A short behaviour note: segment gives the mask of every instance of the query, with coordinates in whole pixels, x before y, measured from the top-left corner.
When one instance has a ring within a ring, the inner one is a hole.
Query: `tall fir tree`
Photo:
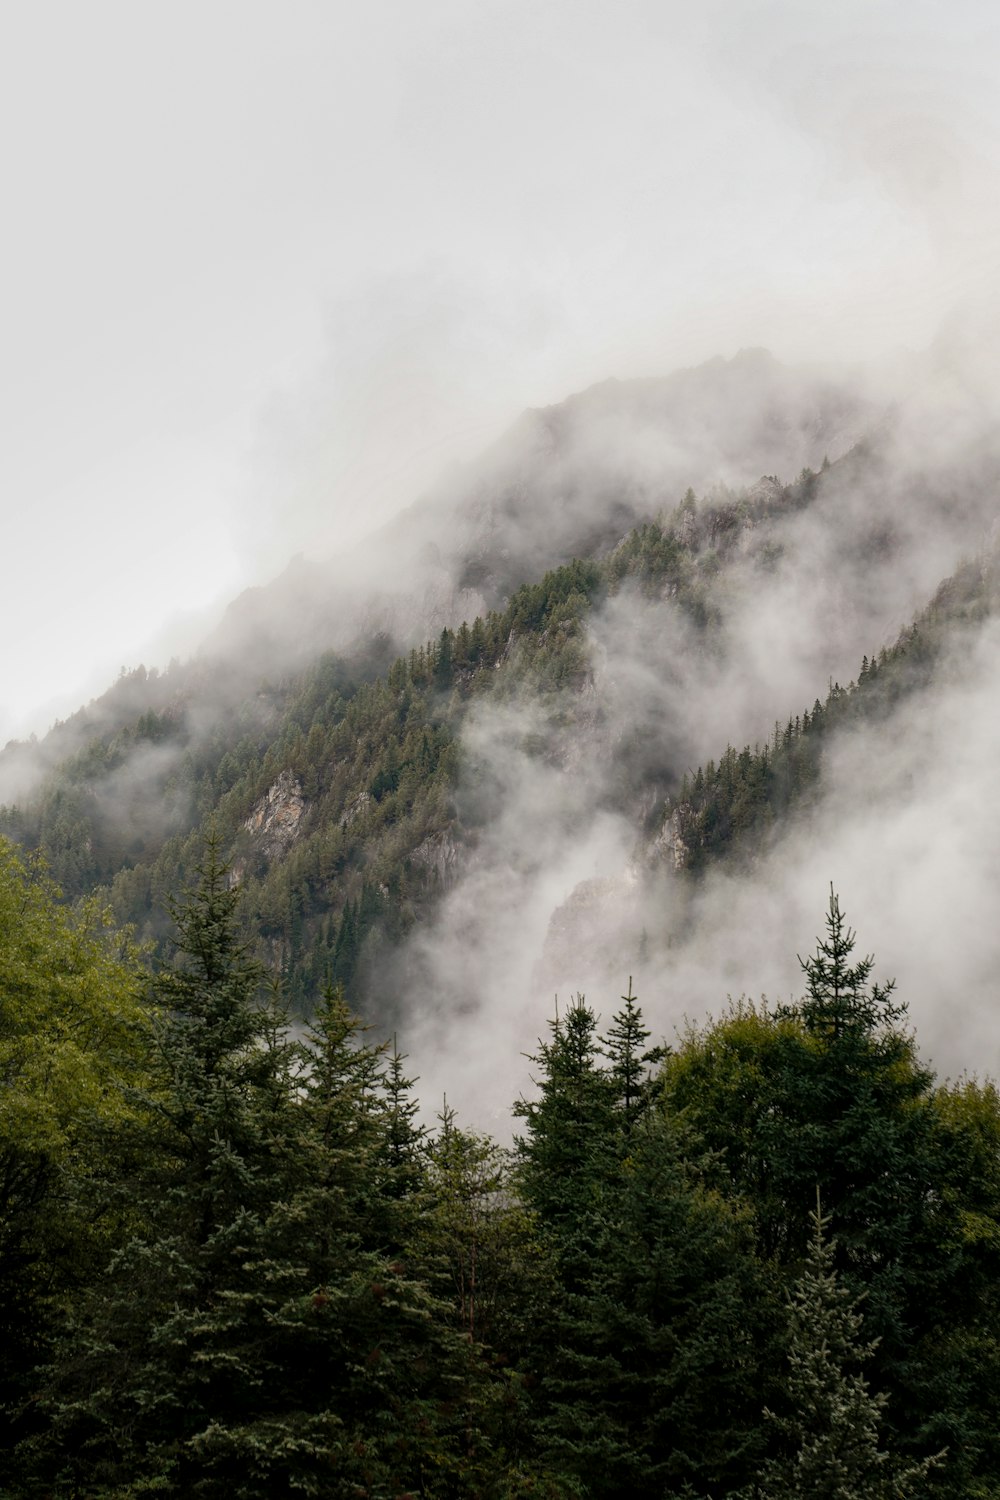
[[[284,1180],[286,1147],[294,1109],[294,1054],[281,1014],[262,992],[263,973],[238,940],[236,898],[214,837],[207,846],[195,891],[176,907],[178,962],[161,973],[155,988],[156,1012],[150,1062],[151,1086],[135,1103],[132,1177],[122,1185],[132,1203],[133,1231],[76,1311],[46,1395],[51,1417],[50,1442],[41,1459],[67,1486],[160,1485],[169,1493],[190,1493],[204,1465],[198,1453],[207,1433],[247,1405],[268,1373],[268,1360],[247,1335],[248,1319],[260,1335],[267,1319],[247,1268],[256,1258],[261,1226]]]
[[[915,1465],[903,1465],[879,1444],[888,1398],[872,1392],[864,1373],[878,1342],[865,1337],[860,1301],[843,1284],[834,1266],[834,1244],[829,1235],[830,1218],[822,1214],[818,1190],[807,1260],[788,1293],[788,1373],[785,1391],[787,1415],[772,1419],[780,1432],[784,1451],[765,1465],[753,1493],[761,1500],[892,1500],[912,1494],[937,1461],[933,1457]]]
[[[763,1297],[746,1218],[701,1184],[698,1146],[683,1129],[663,1116],[645,1079],[646,1031],[631,988],[606,1040],[598,1037],[596,1016],[580,997],[552,1027],[552,1037],[537,1052],[539,1098],[514,1107],[528,1128],[518,1144],[522,1190],[538,1221],[551,1289],[522,1362],[534,1385],[534,1441],[547,1463],[594,1499],[626,1493],[651,1500],[688,1492],[721,1496],[746,1477],[761,1448],[760,1423],[753,1411]]]
[[[627,993],[621,997],[623,1008],[615,1014],[604,1039],[604,1048],[611,1065],[610,1074],[626,1131],[632,1127],[654,1100],[656,1088],[656,1078],[652,1071],[666,1056],[665,1046],[645,1047],[651,1034],[644,1025],[637,997],[632,994],[632,980],[630,975]]]
[[[23,1460],[47,1495],[118,1493],[266,1499],[301,1492],[343,1500],[405,1493],[454,1494],[464,1467],[471,1472],[490,1444],[479,1428],[479,1366],[475,1352],[456,1330],[421,1267],[387,1254],[405,1237],[396,1223],[404,1193],[386,1199],[383,1164],[394,1152],[379,1048],[367,1047],[339,992],[328,993],[305,1043],[297,1043],[237,937],[235,893],[212,842],[193,894],[177,908],[180,962],[157,985],[162,1007],[153,1060],[154,1085],[144,1099],[132,1182],[135,1230],[77,1308],[40,1397],[50,1428]]]

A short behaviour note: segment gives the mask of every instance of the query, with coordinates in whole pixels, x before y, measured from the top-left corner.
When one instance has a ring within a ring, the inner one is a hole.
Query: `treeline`
[[[303,1008],[319,982],[344,982],[366,1004],[380,952],[398,941],[441,894],[425,842],[447,837],[468,848],[489,812],[488,789],[456,806],[461,729],[470,706],[483,698],[526,694],[553,705],[572,700],[590,676],[586,615],[606,594],[630,585],[662,589],[702,624],[719,546],[761,509],[730,500],[695,508],[692,496],[668,518],[637,528],[606,560],[577,559],[516,590],[505,606],[401,655],[386,636],[363,642],[349,655],[325,653],[306,671],[260,684],[235,702],[223,667],[200,661],[160,674],[125,673],[94,718],[101,732],[86,740],[86,714],[73,732],[80,744],[24,803],[0,809],[0,833],[43,855],[56,881],[71,900],[100,889],[120,921],[158,944],[170,937],[163,915],[169,895],[192,877],[209,820],[224,840],[239,877],[247,914],[260,938],[260,957],[280,970],[293,1003]],[[292,847],[274,858],[245,826],[254,809],[283,775],[291,775],[307,806]]]
[[[460,1125],[445,1105],[433,1130],[422,1124],[403,1056],[368,1039],[338,990],[326,990],[304,1035],[240,936],[236,892],[210,843],[194,888],[175,905],[178,959],[154,972],[97,911],[68,912],[40,872],[0,847],[0,1043],[4,1073],[0,1174],[0,1404],[6,1428],[0,1485],[12,1497],[246,1496],[396,1497],[647,1497],[658,1500],[784,1500],[808,1495],[986,1497],[1000,1492],[1000,1445],[995,1418],[1000,1362],[1000,1103],[991,1083],[938,1084],[920,1059],[902,1009],[854,946],[834,896],[800,1003],[772,1010],[744,1003],[656,1048],[630,988],[606,1027],[580,997],[552,1022],[514,1112],[520,1134],[510,1152]]]
[[[382,982],[389,957],[460,872],[496,806],[487,771],[461,759],[466,716],[486,701],[527,696],[538,709],[530,751],[540,757],[563,754],[579,710],[593,727],[602,707],[582,691],[590,679],[588,615],[608,595],[626,589],[662,599],[685,614],[710,651],[728,566],[737,561],[764,585],[778,547],[768,523],[809,506],[824,481],[808,470],[791,486],[769,479],[743,494],[698,502],[690,492],[670,514],[634,528],[606,558],[576,560],[517,590],[505,606],[403,654],[383,635],[361,642],[351,653],[323,655],[307,670],[245,688],[253,676],[247,665],[235,686],[219,663],[197,662],[159,674],[125,673],[103,704],[64,727],[75,748],[29,800],[0,810],[0,832],[42,856],[70,900],[99,890],[119,921],[156,945],[170,945],[167,898],[191,880],[210,823],[222,838],[261,959],[280,974],[289,1003],[303,1015],[322,985],[344,983],[360,1010],[391,1025],[399,1018]],[[864,663],[857,684],[832,686],[826,699],[781,727],[766,746],[735,748],[689,774],[665,810],[677,863],[694,872],[731,852],[751,849],[817,788],[830,732],[872,721],[930,678],[949,630],[994,611],[998,595],[995,560],[962,569],[897,645]],[[662,809],[664,793],[681,782],[671,747],[613,725],[617,808]],[[274,788],[287,788],[302,812],[285,842],[274,842],[256,827],[261,809]]]
[[[941,586],[928,608],[891,646],[863,659],[856,680],[845,686],[832,682],[825,699],[775,727],[769,743],[727,748],[718,761],[713,760],[684,775],[676,796],[667,803],[662,817],[677,850],[677,865],[696,874],[719,858],[757,853],[771,832],[792,808],[807,806],[821,779],[825,748],[833,733],[875,726],[886,719],[904,699],[930,684],[945,652],[962,653],[967,641],[966,631],[994,613],[1000,600],[1000,573],[995,555],[966,564]]]

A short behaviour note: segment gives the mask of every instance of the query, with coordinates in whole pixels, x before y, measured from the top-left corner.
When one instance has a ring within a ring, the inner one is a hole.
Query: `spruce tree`
[[[39,1460],[43,1470],[73,1486],[155,1483],[170,1493],[191,1493],[203,1466],[199,1451],[207,1435],[253,1403],[270,1367],[259,1346],[268,1319],[260,1297],[255,1300],[248,1267],[258,1256],[262,1223],[284,1183],[287,1140],[294,1125],[294,1051],[279,1010],[263,989],[263,974],[238,938],[236,897],[213,837],[199,867],[197,888],[175,908],[178,959],[156,981],[150,1088],[135,1100],[130,1176],[121,1187],[131,1204],[132,1234],[113,1256],[105,1276],[80,1301],[44,1397],[51,1415],[50,1439]]]
[[[947,1447],[948,1459],[933,1476],[934,1493],[958,1499],[967,1496],[984,1460],[980,1415],[971,1418],[963,1351],[975,1346],[982,1380],[996,1390],[996,1362],[992,1338],[968,1340],[981,1315],[970,1300],[965,1282],[978,1253],[966,1244],[968,1185],[945,1164],[943,1135],[932,1092],[933,1076],[921,1063],[890,985],[873,982],[873,960],[854,958],[854,937],[833,894],[815,956],[802,961],[807,991],[800,1004],[769,1011],[744,1004],[690,1038],[665,1062],[664,1095],[667,1108],[684,1116],[719,1157],[713,1177],[719,1188],[751,1205],[759,1250],[793,1276],[810,1223],[805,1209],[817,1186],[838,1230],[832,1251],[836,1271],[851,1296],[864,1296],[873,1379],[886,1396],[885,1429],[889,1446],[916,1462]]]
[[[660,1500],[693,1485],[696,1493],[720,1495],[745,1478],[760,1441],[752,1378],[763,1297],[746,1219],[701,1186],[697,1144],[655,1107],[644,1077],[647,1033],[630,988],[605,1050],[597,1034],[597,1018],[580,997],[552,1026],[552,1037],[532,1059],[540,1065],[539,1098],[514,1106],[528,1128],[518,1145],[521,1189],[536,1216],[550,1289],[522,1358],[522,1369],[534,1385],[534,1443],[547,1464],[593,1498],[626,1494]]]
[[[865,1337],[860,1301],[844,1286],[835,1269],[829,1217],[822,1215],[818,1191],[816,1211],[811,1215],[813,1230],[804,1267],[788,1293],[787,1416],[775,1420],[785,1451],[765,1464],[756,1493],[760,1500],[890,1500],[907,1495],[934,1464],[933,1458],[908,1468],[894,1461],[878,1440],[888,1398],[872,1392],[863,1371],[878,1343]]]
[[[647,1050],[645,1045],[651,1034],[642,1022],[642,1012],[632,991],[632,980],[630,975],[627,994],[621,997],[624,1008],[616,1013],[604,1039],[604,1050],[611,1064],[610,1073],[626,1132],[640,1118],[655,1097],[655,1080],[650,1070],[662,1061],[667,1051],[662,1045]]]
[[[486,1135],[460,1128],[446,1099],[440,1117],[440,1129],[429,1147],[429,1182],[432,1206],[427,1227],[435,1250],[445,1257],[458,1324],[471,1338],[489,1345],[506,1359],[517,1341],[521,1316],[531,1299],[532,1281],[537,1258],[533,1220],[513,1190],[511,1155]]]
[[[141,1100],[133,1178],[125,1184],[133,1209],[133,1232],[76,1309],[40,1397],[50,1428],[24,1460],[48,1495],[122,1492],[260,1500],[300,1493],[339,1497],[455,1492],[459,1473],[490,1451],[477,1422],[479,1370],[474,1350],[458,1334],[420,1264],[398,1259],[411,1225],[400,1217],[408,1188],[394,1196],[383,1193],[394,1148],[379,1049],[368,1046],[338,992],[327,994],[308,1037],[298,1044],[236,934],[236,898],[213,842],[201,867],[199,886],[178,908],[180,962],[157,983],[161,1006],[153,1062],[154,1085]]]
[[[538,1099],[516,1101],[513,1113],[525,1122],[525,1133],[515,1144],[520,1163],[519,1179],[526,1201],[550,1230],[572,1229],[580,1208],[587,1204],[596,1184],[607,1175],[610,1160],[618,1153],[618,1138],[614,1107],[615,1089],[602,1065],[602,1050],[597,1032],[597,1017],[579,994],[563,1015],[550,1023],[551,1040],[539,1043],[539,1051],[529,1059],[540,1069]]]

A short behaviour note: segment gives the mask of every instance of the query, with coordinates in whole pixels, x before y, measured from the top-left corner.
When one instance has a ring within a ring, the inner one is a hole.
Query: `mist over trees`
[[[331,1496],[331,1500],[1000,1500],[1000,1030],[996,1000],[1000,849],[1000,326],[997,315],[1000,12],[973,5],[542,4],[76,6],[5,15],[4,332],[5,660],[0,693],[0,1495],[25,1500]]]
[[[663,971],[692,930],[690,904],[675,873],[697,878],[722,860],[757,862],[823,804],[831,762],[852,737],[886,735],[908,704],[933,705],[996,611],[995,555],[989,548],[966,561],[902,629],[894,622],[916,564],[888,509],[861,518],[877,545],[862,547],[855,495],[890,485],[884,456],[862,446],[787,485],[769,478],[741,492],[685,497],[606,545],[520,585],[497,607],[407,648],[383,632],[358,636],[351,647],[255,676],[255,658],[202,658],[165,672],[126,672],[104,698],[54,730],[35,754],[47,768],[34,790],[23,791],[23,747],[7,747],[11,799],[0,812],[0,828],[23,847],[41,852],[68,898],[99,891],[142,938],[166,941],[165,898],[192,875],[210,822],[221,836],[262,961],[281,972],[291,1006],[305,1015],[324,984],[343,983],[366,1014],[389,1026],[408,1022],[393,995],[407,988],[412,1018],[460,1009],[466,992],[499,963],[486,913],[520,899],[546,919],[534,957],[538,975],[505,973],[502,980],[541,995],[550,986],[615,981],[574,928],[573,900],[561,910],[547,887],[580,885],[594,865],[612,893],[598,925],[616,931],[624,870],[641,872],[641,898],[623,939],[627,963],[637,972],[645,950]],[[817,551],[851,605],[843,632],[822,631],[828,581],[816,583],[816,623],[803,632],[800,574]],[[480,556],[487,571],[508,555],[506,528]],[[590,493],[575,503],[586,519],[601,497]],[[507,871],[517,872],[522,896],[504,887]],[[757,739],[732,740],[741,723]]]
[[[2,752],[0,978],[5,1063],[1,1221],[3,1485],[13,1495],[636,1496],[744,1500],[811,1494],[987,1497],[1000,1487],[995,1425],[1000,1113],[990,1078],[939,1081],[942,1027],[961,1066],[990,1028],[989,924],[953,916],[992,900],[992,707],[1000,683],[997,560],[981,451],[918,472],[900,453],[905,423],[781,478],[706,491],[667,486],[720,389],[753,456],[783,375],[756,354],[647,389],[609,386],[530,418],[472,486],[413,508],[399,546],[414,568],[392,600],[372,595],[348,638],[329,623],[320,576],[294,568],[274,597],[243,600],[228,638],[188,663],[130,672],[40,743]],[[789,415],[790,447],[846,432],[865,411],[814,390],[820,413]],[[843,877],[863,931],[887,929],[899,992],[858,952],[840,904]],[[797,967],[797,946],[827,888],[825,933]],[[286,584],[304,603],[291,636],[280,622]],[[348,617],[368,586],[363,570],[334,608]],[[674,446],[654,424],[681,410],[689,423]],[[622,439],[589,476],[602,432]],[[931,851],[934,905],[917,883]],[[776,1001],[724,998],[765,985]],[[643,431],[631,479],[622,455]]]

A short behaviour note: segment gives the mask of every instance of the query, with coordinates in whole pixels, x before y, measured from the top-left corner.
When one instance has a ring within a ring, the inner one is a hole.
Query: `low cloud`
[[[685,1016],[701,1018],[741,992],[786,1000],[802,992],[797,954],[811,952],[832,881],[865,946],[878,950],[883,975],[896,973],[927,1053],[948,1073],[994,1058],[1000,1035],[990,1020],[991,908],[1000,897],[990,783],[1000,669],[1000,627],[956,646],[934,687],[904,705],[889,724],[831,740],[817,807],[782,830],[779,843],[744,867],[710,872],[696,887],[645,867],[643,826],[683,774],[727,747],[766,741],[774,727],[855,676],[862,658],[893,642],[959,561],[981,547],[996,516],[993,457],[985,426],[951,430],[949,411],[924,400],[921,423],[896,411],[871,446],[824,472],[814,502],[748,528],[711,585],[718,625],[696,630],[673,598],[648,599],[631,587],[612,597],[590,621],[591,678],[547,715],[531,697],[477,711],[465,730],[466,797],[475,791],[490,813],[467,871],[407,955],[414,1028],[407,1044],[432,1091],[445,1081],[452,1102],[495,1129],[528,1077],[525,1060],[559,996],[585,991],[607,1022],[631,973],[653,1029],[668,1037]]]

